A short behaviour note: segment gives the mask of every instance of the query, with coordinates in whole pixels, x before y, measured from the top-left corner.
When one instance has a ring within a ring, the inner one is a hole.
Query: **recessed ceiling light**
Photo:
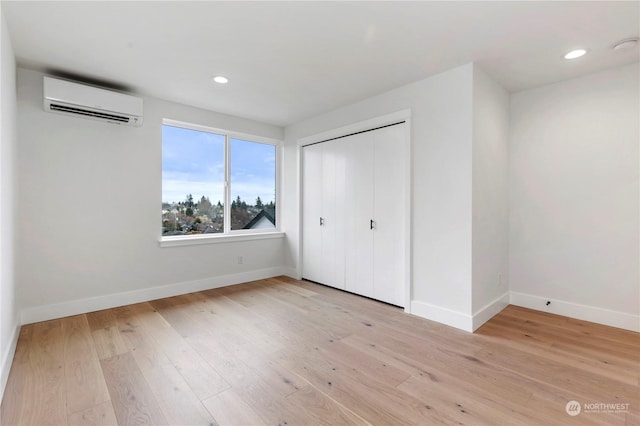
[[[618,51],[630,49],[636,47],[638,43],[638,38],[628,38],[630,39],[625,39],[618,42],[613,45],[612,47],[614,51]]]
[[[569,60],[571,59],[575,59],[583,56],[588,52],[584,49],[577,49],[569,52],[564,55],[564,58]]]
[[[228,79],[226,77],[222,76],[215,76],[213,80],[217,83],[221,84],[225,84],[228,83]]]

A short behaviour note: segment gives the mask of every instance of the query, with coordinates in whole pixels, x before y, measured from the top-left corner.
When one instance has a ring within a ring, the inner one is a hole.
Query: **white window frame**
[[[277,238],[284,238],[284,234],[280,229],[281,217],[280,198],[281,174],[283,151],[283,142],[280,140],[237,132],[191,123],[169,119],[163,119],[161,124],[169,126],[221,135],[225,137],[224,156],[225,167],[224,184],[224,232],[214,234],[202,234],[171,236],[165,236],[159,235],[159,247],[169,247],[241,241]],[[275,185],[276,225],[275,229],[231,230],[231,172],[230,168],[231,164],[230,151],[231,139],[235,139],[275,146],[276,150]]]

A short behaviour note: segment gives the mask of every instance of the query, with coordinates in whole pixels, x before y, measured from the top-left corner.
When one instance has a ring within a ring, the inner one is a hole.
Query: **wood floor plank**
[[[303,296],[308,297],[316,296],[318,293],[314,291],[304,288],[300,286],[288,283],[278,279],[268,279],[264,281],[278,288],[292,292],[296,293]]]
[[[209,425],[215,421],[208,413],[197,396],[183,377],[176,368],[150,337],[142,319],[145,312],[152,315],[154,311],[149,305],[141,304],[121,309],[116,317],[119,330],[125,343],[129,347],[138,367],[149,384],[160,405],[169,424]]]
[[[101,368],[99,360],[86,316],[78,315],[61,319],[64,349],[65,384],[68,414],[84,411],[109,400],[109,395]]]
[[[110,358],[116,355],[125,353],[129,350],[124,343],[118,330],[117,321],[117,316],[122,308],[116,308],[90,312],[86,316],[91,332],[99,359],[105,359]]]
[[[190,317],[184,308],[186,302],[180,300],[176,297],[169,298],[150,302],[150,305],[154,307],[163,318],[166,321],[183,337],[187,337],[194,334],[198,334],[202,332],[201,325],[196,321]]]
[[[221,296],[214,299],[196,294],[187,295],[192,299],[192,303],[182,309],[185,315],[198,324],[200,333],[204,332],[210,334],[212,338],[222,340],[226,342],[235,341],[235,344],[249,344],[262,353],[271,353],[282,349],[282,345],[277,341],[259,330],[255,325],[266,323],[265,318],[225,297]]]
[[[115,321],[115,314],[113,310],[109,309],[104,310],[96,311],[85,314],[91,331],[107,328],[114,325]]]
[[[514,347],[518,347],[517,343],[526,343],[526,348],[534,348],[541,357],[560,362],[569,362],[574,366],[592,372],[598,372],[602,375],[606,375],[619,381],[636,386],[638,378],[637,374],[629,374],[633,371],[635,363],[629,359],[616,356],[608,352],[605,356],[593,357],[601,350],[594,353],[593,349],[589,349],[575,341],[571,340],[558,341],[559,337],[536,334],[535,338],[530,337],[529,331],[513,329],[508,323],[496,321],[485,327],[483,332],[498,334],[515,343]]]
[[[137,304],[121,309],[118,314],[116,321],[118,328],[138,367],[149,384],[169,424],[209,425],[214,422],[191,387],[150,335],[151,334],[145,325],[145,319],[152,322],[151,316],[156,318],[157,312],[151,304]],[[161,327],[165,326],[165,322],[159,322]],[[198,390],[202,387],[197,385],[193,387]]]
[[[323,346],[318,349],[321,355],[326,359],[338,363],[338,362],[347,365],[352,365],[363,374],[375,377],[393,386],[396,386],[408,379],[410,374],[392,365],[380,360],[366,352],[359,350],[340,341],[335,341]]]
[[[253,353],[238,354],[251,371],[271,386],[273,393],[285,397],[295,393],[306,386],[307,382],[283,367],[274,360],[263,357],[256,357]]]
[[[339,324],[325,318],[318,318],[314,313],[319,311],[317,306],[313,306],[303,297],[291,300],[273,294],[272,290],[262,287],[260,294],[262,295],[261,300],[251,305],[251,309],[280,327],[293,335],[303,336],[303,343],[312,346],[319,342],[339,339],[352,333],[352,329],[358,326],[347,322]],[[242,304],[247,296],[245,292],[239,292],[227,295],[227,297]],[[295,307],[296,300],[305,300],[304,308]]]
[[[545,382],[559,389],[572,390],[573,394],[587,401],[597,401],[611,399],[629,400],[638,396],[638,391],[637,387],[613,380],[608,377],[597,374],[593,374],[563,362],[553,361],[537,357],[529,352],[520,351],[504,346],[499,352],[492,350],[484,350],[476,354],[477,358],[509,370],[516,372],[524,378]]]
[[[136,364],[132,355],[129,352],[101,360],[101,364],[117,420],[119,425],[167,425],[168,423],[149,385]]]
[[[431,412],[419,401],[391,386],[386,386],[374,378],[366,376],[351,366],[347,366],[324,359],[317,351],[311,351],[304,354],[299,354],[280,361],[284,367],[294,372],[309,382],[317,391],[326,395],[341,405],[352,408],[354,413],[373,424],[402,425],[414,423],[418,419],[422,419],[426,422],[443,421],[435,413]]]
[[[195,394],[202,400],[210,397],[230,387],[224,380],[220,376],[187,342],[159,313],[149,308],[150,305],[141,304],[136,307],[140,320],[148,334],[154,341],[183,377]]]
[[[265,421],[232,389],[228,389],[214,396],[204,400],[203,403],[207,409],[215,419],[216,424],[220,426],[250,425],[257,426],[266,425]]]
[[[640,425],[640,334],[510,305],[473,334],[403,313],[401,309],[320,285],[281,276],[258,281],[142,303],[22,327],[0,411],[1,425],[82,424],[148,424],[315,425],[360,424],[364,425],[447,424],[482,425]],[[587,403],[618,403],[627,408],[614,412],[585,410]],[[566,414],[566,403],[576,399],[584,409],[576,418]]]
[[[118,309],[116,317],[116,325],[122,340],[128,349],[134,356],[138,365],[142,369],[146,367],[151,368],[163,365],[171,365],[171,362],[151,335],[144,325],[142,318],[148,313],[154,313],[153,308],[147,304],[137,304],[124,307]]]
[[[128,350],[122,339],[114,320],[114,325],[96,329],[91,332],[92,336],[99,359],[105,359],[113,357],[113,356],[126,353]]]
[[[308,385],[288,396],[286,400],[305,410],[313,420],[313,424],[342,425],[367,425],[371,426],[372,424],[346,406],[339,403],[325,394],[321,392],[315,387]]]
[[[70,414],[69,417],[68,424],[72,426],[111,426],[117,424],[116,416],[111,401],[107,401],[82,411]]]
[[[170,425],[213,425],[214,419],[205,408],[201,401],[191,389],[183,378],[173,365],[162,365],[150,367],[149,364],[143,363],[145,367],[141,368],[143,375],[150,386],[160,406],[165,417]]]
[[[510,305],[501,313],[504,317],[530,324],[538,324],[549,328],[559,328],[566,333],[576,333],[588,337],[596,337],[594,341],[607,340],[630,344],[636,348],[640,340],[640,335],[630,331],[595,323],[575,319],[517,306]]]
[[[510,371],[503,371],[490,365],[461,365],[452,357],[438,354],[430,355],[418,350],[408,350],[396,344],[395,340],[386,340],[376,339],[374,343],[369,339],[357,335],[343,340],[344,344],[356,347],[373,357],[377,358],[386,364],[405,371],[413,377],[435,384],[443,384],[459,392],[470,389],[476,392],[489,394],[511,404],[521,406],[530,398],[533,391],[529,386],[524,386],[520,377],[510,375]]]
[[[216,369],[221,375],[252,409],[256,413],[268,423],[273,424],[313,424],[312,418],[303,410],[290,403],[280,394],[274,391],[278,389],[272,380],[266,381],[242,360],[236,356],[237,352],[232,349],[218,346],[206,339],[189,338],[191,343]],[[284,379],[278,375],[269,375],[276,381]],[[291,382],[292,387],[296,386]]]
[[[27,325],[21,327],[17,345],[7,382],[2,403],[0,406],[0,424],[5,425],[14,425],[23,424],[30,414],[32,402],[35,398],[33,386],[35,381],[34,377],[34,373],[30,365],[30,356],[34,326],[32,325]],[[32,398],[28,397],[32,394]]]
[[[640,356],[637,352],[638,342],[634,344],[631,339],[621,339],[622,330],[616,331],[619,337],[615,339],[596,338],[585,341],[584,337],[589,335],[577,329],[566,329],[553,323],[551,325],[531,320],[528,320],[518,324],[518,329],[529,336],[535,334],[538,338],[542,339],[550,344],[556,344],[560,342],[573,343],[576,348],[585,349],[606,350],[607,354],[623,358],[635,357],[637,361]],[[512,330],[517,322],[517,318],[510,314],[510,309],[489,325],[503,325],[508,324]],[[486,328],[477,331],[480,334],[488,334]],[[566,322],[563,324],[570,324]]]
[[[533,420],[540,421],[540,419],[518,413],[509,412],[494,401],[484,401],[481,397],[471,396],[462,390],[456,390],[446,378],[439,376],[439,381],[422,380],[413,376],[397,387],[408,394],[417,396],[425,405],[430,410],[437,412],[442,417],[458,424],[467,424],[471,423],[479,425],[508,424],[512,422],[521,423]]]
[[[36,377],[40,379],[34,390],[40,393],[43,397],[37,407],[35,407],[34,419],[39,419],[33,423],[39,423],[43,425],[49,424],[53,425],[67,423],[67,414],[65,408],[67,402],[66,397],[66,386],[64,364],[64,353],[62,328],[60,319],[55,321],[34,324],[34,330],[32,338],[32,346],[30,354],[30,362]]]
[[[2,408],[3,424],[12,425],[55,425],[66,424],[67,420],[64,359],[64,342],[60,320],[55,320],[28,325],[21,335],[21,340],[28,340],[28,352],[18,347],[16,359],[18,363],[13,365],[20,376],[7,385],[17,385],[15,390],[11,388],[5,389],[5,395],[16,392],[11,399],[13,403],[9,406],[3,403]],[[5,423],[5,410],[9,412]]]

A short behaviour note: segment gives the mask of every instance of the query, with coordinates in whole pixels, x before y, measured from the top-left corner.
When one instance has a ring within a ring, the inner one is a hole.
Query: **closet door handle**
[[[370,222],[370,228],[372,231],[375,227],[375,221],[371,219]]]
[[[324,224],[324,219],[321,217],[320,216],[319,222],[320,226],[323,226]]]

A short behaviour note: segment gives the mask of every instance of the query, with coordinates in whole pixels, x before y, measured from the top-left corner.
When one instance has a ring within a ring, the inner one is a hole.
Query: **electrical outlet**
[[[243,256],[238,256],[237,259],[237,263],[239,264],[243,264]]]

